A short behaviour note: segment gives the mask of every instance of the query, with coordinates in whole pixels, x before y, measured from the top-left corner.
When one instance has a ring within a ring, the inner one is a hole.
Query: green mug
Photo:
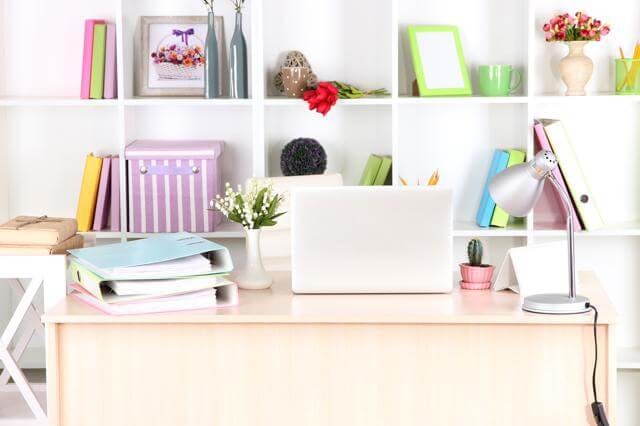
[[[522,82],[522,76],[521,72],[513,68],[509,65],[480,65],[478,68],[478,76],[480,92],[483,96],[508,96],[518,89]],[[517,78],[517,82],[512,85],[512,77],[514,74]]]

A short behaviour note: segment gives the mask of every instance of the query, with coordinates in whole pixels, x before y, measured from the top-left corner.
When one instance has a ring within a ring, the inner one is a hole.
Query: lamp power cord
[[[596,377],[597,373],[598,353],[597,326],[599,312],[593,304],[589,304],[589,308],[594,311],[593,333],[594,339],[594,349],[595,353],[594,358],[594,362],[592,376],[592,383],[593,397],[594,401],[591,405],[592,412],[597,425],[600,426],[609,426],[609,424],[603,403],[598,400],[597,394]]]

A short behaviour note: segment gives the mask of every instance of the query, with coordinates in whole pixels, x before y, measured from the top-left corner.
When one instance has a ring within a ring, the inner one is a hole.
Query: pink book
[[[563,229],[566,225],[564,204],[561,197],[556,190],[551,184],[546,184],[539,201],[534,211],[534,219],[544,227],[559,228]],[[535,140],[537,142],[536,153],[542,150],[553,151],[548,140],[542,124],[535,120],[534,126]],[[570,195],[559,166],[552,173],[564,191]],[[575,207],[572,202],[571,207],[575,231],[579,231],[583,229],[581,224]]]
[[[110,231],[120,231],[120,198],[119,169],[120,169],[118,156],[111,157],[111,171],[110,200]]]
[[[106,229],[108,217],[107,211],[107,207],[109,204],[111,181],[110,183],[111,161],[111,157],[104,157],[100,178],[94,216],[93,227],[93,231],[100,231]]]
[[[207,289],[179,295],[162,297],[158,297],[126,303],[106,303],[98,299],[77,284],[71,284],[72,296],[93,307],[105,313],[112,315],[128,315],[158,313],[180,311],[186,311],[234,306],[238,304],[238,291],[236,284],[231,284],[211,289]]]
[[[93,42],[94,26],[97,24],[104,23],[104,20],[90,19],[85,20],[84,45],[81,83],[81,91],[80,95],[81,99],[89,99],[90,91],[93,48]]]
[[[104,99],[113,99],[117,97],[117,84],[116,61],[116,29],[114,24],[107,24],[106,29],[106,38],[105,71],[104,80],[105,78],[103,93]]]

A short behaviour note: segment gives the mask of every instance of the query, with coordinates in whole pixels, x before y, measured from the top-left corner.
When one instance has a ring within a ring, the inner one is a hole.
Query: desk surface
[[[109,316],[69,296],[42,317],[46,323],[302,323],[409,324],[586,324],[593,322],[593,313],[574,315],[547,315],[533,314],[522,311],[520,296],[510,291],[493,292],[455,289],[451,294],[343,295],[296,295],[291,292],[289,274],[282,272],[273,273],[275,281],[274,286],[268,290],[240,291],[240,306],[225,308],[160,314],[125,316]],[[616,312],[593,272],[581,272],[579,276],[580,293],[590,298],[600,313],[599,322],[605,324],[615,323]]]

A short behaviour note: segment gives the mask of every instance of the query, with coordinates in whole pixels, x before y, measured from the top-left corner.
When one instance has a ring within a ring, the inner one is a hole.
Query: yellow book
[[[102,164],[102,158],[89,154],[86,159],[79,199],[76,218],[77,218],[78,228],[78,232],[86,232],[92,229],[94,215]]]

